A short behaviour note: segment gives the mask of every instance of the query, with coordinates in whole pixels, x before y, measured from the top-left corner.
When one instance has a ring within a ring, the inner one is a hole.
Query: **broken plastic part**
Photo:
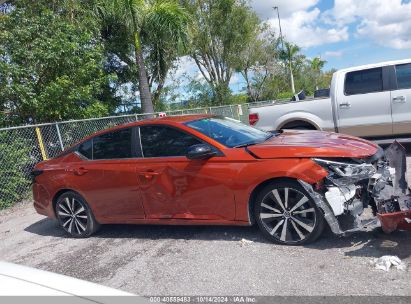
[[[382,228],[384,232],[389,233],[394,231],[398,229],[403,230],[411,230],[411,210],[407,211],[403,211],[391,213],[380,214],[380,213],[377,215],[380,221],[381,225]]]
[[[316,204],[324,213],[324,217],[328,224],[332,232],[339,235],[344,234],[344,233],[340,228],[340,226],[331,208],[328,203],[324,200],[320,194],[314,191],[311,185],[301,180],[297,180],[309,194]]]
[[[405,149],[401,144],[395,141],[385,150],[385,156],[389,164],[389,166],[395,169],[394,191],[394,195],[408,194],[407,193],[408,188],[406,178],[406,153]]]
[[[396,141],[385,150],[385,157],[391,167],[396,170],[389,173],[394,173],[392,181],[392,185],[387,185],[378,192],[374,185],[373,193],[377,206],[378,214],[377,214],[384,232],[389,233],[397,229],[406,230],[411,230],[411,197],[406,179],[406,155],[405,148]]]
[[[344,213],[344,203],[345,203],[350,200],[355,196],[356,192],[356,186],[354,185],[349,185],[351,186],[343,187],[329,187],[327,193],[326,191],[325,196],[327,201],[330,205],[333,211],[335,216],[336,216],[340,215]]]

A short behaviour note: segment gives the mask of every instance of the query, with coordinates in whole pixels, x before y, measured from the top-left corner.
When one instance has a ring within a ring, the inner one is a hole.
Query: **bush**
[[[283,99],[291,99],[293,97],[293,93],[291,92],[280,92],[276,97],[276,99],[282,100]]]
[[[32,166],[35,161],[31,160],[29,156],[29,149],[23,138],[13,136],[13,132],[7,131],[0,131],[0,209],[8,208],[25,198],[30,194],[29,189],[30,185],[29,172]]]

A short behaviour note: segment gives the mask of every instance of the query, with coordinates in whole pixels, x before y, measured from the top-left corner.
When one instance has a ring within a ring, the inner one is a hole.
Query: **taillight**
[[[249,124],[253,126],[254,125],[259,121],[259,117],[258,113],[253,113],[249,114]]]

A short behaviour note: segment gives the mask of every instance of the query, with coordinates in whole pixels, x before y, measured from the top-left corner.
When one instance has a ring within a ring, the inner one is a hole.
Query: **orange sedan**
[[[381,149],[373,143],[354,137],[325,132],[307,131],[264,132],[231,119],[206,114],[152,119],[119,126],[94,134],[68,149],[56,158],[39,163],[33,171],[34,181],[33,185],[34,205],[38,213],[57,219],[64,230],[74,237],[88,237],[97,230],[100,224],[115,223],[188,225],[250,225],[257,223],[264,235],[274,242],[295,245],[314,241],[321,233],[326,222],[336,234],[362,229],[371,223],[362,222],[363,211],[370,206],[375,216],[379,210],[368,182],[380,169],[376,164],[381,161],[383,154]],[[354,219],[351,226],[339,222],[350,215]]]

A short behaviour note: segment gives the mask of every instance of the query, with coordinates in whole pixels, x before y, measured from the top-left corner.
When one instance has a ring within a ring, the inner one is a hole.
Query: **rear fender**
[[[275,125],[277,130],[281,129],[286,125],[289,123],[296,121],[303,121],[313,126],[318,130],[322,130],[322,122],[320,118],[310,113],[304,112],[292,112],[294,113],[289,113],[277,119],[274,124]]]

